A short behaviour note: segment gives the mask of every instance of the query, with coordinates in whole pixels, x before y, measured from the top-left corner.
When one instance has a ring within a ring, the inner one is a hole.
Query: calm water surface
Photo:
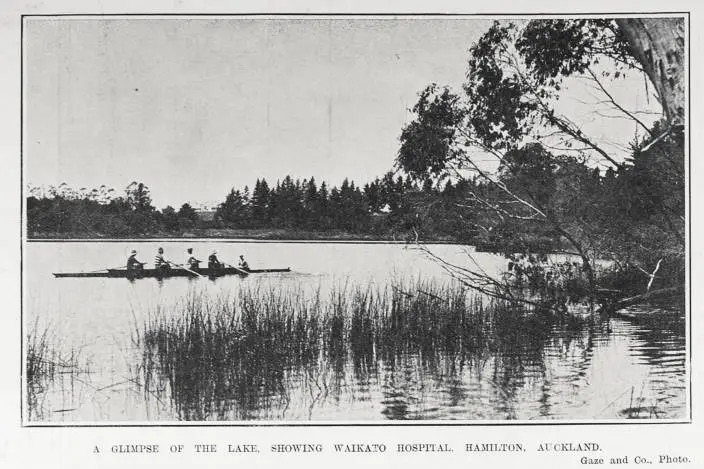
[[[688,418],[686,356],[683,321],[666,326],[618,319],[588,321],[578,327],[524,323],[506,332],[507,338],[494,345],[465,354],[445,349],[401,350],[357,356],[325,356],[313,366],[288,367],[273,385],[228,383],[228,392],[213,401],[182,403],[165,378],[146,382],[140,368],[144,353],[138,331],[156,310],[167,311],[190,293],[215,298],[233,298],[241,288],[292,289],[314,292],[344,285],[386,285],[391,281],[417,278],[446,280],[445,272],[420,251],[395,244],[200,242],[95,243],[91,242],[28,243],[25,248],[25,331],[49,329],[52,345],[63,353],[78,349],[84,373],[58,375],[54,380],[43,382],[28,408],[30,421],[55,421],[296,420],[359,421],[389,419],[529,420],[540,419]],[[74,272],[121,266],[131,250],[138,249],[140,260],[150,262],[160,244],[169,260],[184,263],[188,246],[193,248],[202,260],[215,248],[221,260],[232,263],[243,253],[252,268],[291,267],[292,273],[251,275],[246,278],[139,280],[96,278],[53,278],[52,272]],[[429,246],[434,253],[460,265],[472,262],[464,247],[448,245]],[[499,275],[507,266],[503,257],[473,252],[472,257],[488,274]]]

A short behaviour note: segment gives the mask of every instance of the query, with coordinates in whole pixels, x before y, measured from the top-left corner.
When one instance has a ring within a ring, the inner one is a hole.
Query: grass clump
[[[382,365],[386,366],[411,355],[420,356],[424,366],[434,367],[439,362],[457,358],[477,360],[487,353],[512,356],[517,348],[539,351],[541,346],[533,343],[548,334],[535,332],[546,328],[541,319],[526,319],[523,312],[504,303],[469,294],[459,283],[418,280],[410,282],[395,282],[386,286],[341,285],[323,295],[319,289],[311,294],[298,287],[243,288],[235,298],[209,298],[201,294],[191,294],[172,308],[158,310],[148,318],[137,337],[143,343],[144,355],[142,369],[148,393],[168,394],[181,418],[188,420],[262,418],[261,409],[287,407],[290,393],[301,381],[312,380],[314,387],[325,393],[339,388],[350,372],[358,382],[368,380]],[[320,379],[332,375],[332,380]]]

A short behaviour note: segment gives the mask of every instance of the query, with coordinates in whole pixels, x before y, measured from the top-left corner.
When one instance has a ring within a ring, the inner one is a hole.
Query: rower
[[[217,269],[222,267],[222,263],[217,259],[216,252],[217,251],[213,250],[208,259],[208,268],[211,269]]]
[[[138,261],[136,257],[137,253],[137,251],[136,250],[132,250],[130,255],[127,261],[127,265],[126,266],[127,270],[142,270],[145,263],[142,263]]]
[[[248,263],[246,261],[242,255],[239,256],[239,261],[238,266],[243,270],[248,271],[249,269]]]
[[[192,247],[187,249],[188,257],[186,263],[186,264],[190,269],[194,269],[195,270],[199,268],[199,264],[202,262],[193,256],[193,251]]]
[[[154,264],[156,269],[170,269],[170,265],[169,261],[166,260],[163,255],[164,251],[163,248],[159,247],[158,252],[155,258]]]

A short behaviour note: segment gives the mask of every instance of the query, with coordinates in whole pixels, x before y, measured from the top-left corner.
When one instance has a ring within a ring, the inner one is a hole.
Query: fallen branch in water
[[[649,274],[649,281],[647,285],[647,289],[645,290],[649,291],[652,285],[656,275],[660,267],[660,266],[663,259],[664,258],[659,259],[655,268],[652,273],[653,274]]]
[[[678,286],[672,287],[649,291],[643,294],[628,297],[605,304],[598,310],[599,313],[606,314],[611,313],[623,308],[641,303],[659,297],[677,293],[683,290],[683,286]]]

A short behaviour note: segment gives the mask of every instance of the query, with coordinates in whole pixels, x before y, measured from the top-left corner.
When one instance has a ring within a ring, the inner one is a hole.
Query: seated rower
[[[218,269],[223,267],[222,263],[219,261],[216,255],[216,251],[214,249],[208,259],[208,268],[211,269]]]
[[[186,263],[187,267],[193,270],[197,270],[201,261],[197,259],[193,256],[193,251],[192,247],[187,249],[188,257]]]
[[[249,269],[248,263],[246,261],[243,256],[244,255],[240,255],[239,258],[239,260],[238,267],[243,270],[248,271]]]
[[[136,257],[137,253],[137,251],[136,250],[132,250],[130,255],[127,261],[127,265],[126,266],[127,270],[142,270],[145,263],[142,263],[138,261]]]
[[[163,255],[164,251],[162,247],[158,248],[158,252],[155,258],[154,264],[156,269],[162,269],[166,270],[171,268],[170,266],[170,262],[165,259]]]

